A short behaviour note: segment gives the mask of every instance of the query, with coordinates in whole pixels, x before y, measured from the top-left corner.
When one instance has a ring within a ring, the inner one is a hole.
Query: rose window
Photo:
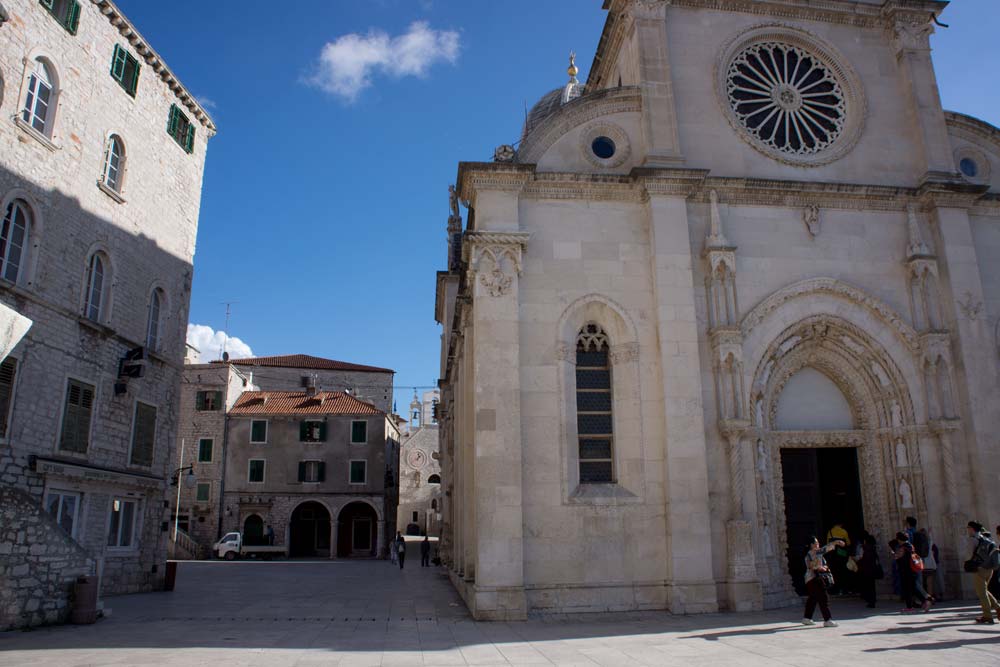
[[[843,132],[847,118],[847,107],[842,86],[830,69],[819,57],[799,47],[779,42],[763,42],[746,47],[733,59],[727,71],[725,84],[729,103],[740,124],[759,141],[781,153],[799,156],[814,154],[831,145]]]

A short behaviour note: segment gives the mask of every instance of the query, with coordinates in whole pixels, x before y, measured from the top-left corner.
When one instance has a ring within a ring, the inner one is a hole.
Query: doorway
[[[781,458],[786,524],[788,570],[797,593],[804,595],[805,551],[810,538],[815,535],[823,543],[830,528],[839,521],[849,533],[853,547],[865,526],[856,448],[781,448]]]
[[[244,544],[249,546],[262,545],[266,542],[264,535],[264,524],[262,518],[258,515],[254,514],[247,517],[244,522],[243,535]]]
[[[351,502],[340,511],[338,519],[337,556],[341,558],[360,557],[372,557],[376,555],[378,539],[377,532],[378,517],[373,507],[366,502]]]
[[[290,538],[289,542],[290,556],[295,557],[327,557],[330,553],[330,515],[325,506],[316,502],[307,502],[298,506],[292,514],[290,524]]]

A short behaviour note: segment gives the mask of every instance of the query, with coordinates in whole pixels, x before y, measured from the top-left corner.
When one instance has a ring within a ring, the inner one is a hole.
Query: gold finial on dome
[[[574,81],[579,71],[575,63],[575,52],[571,51],[569,55],[569,66],[567,70],[568,75],[573,79]]]

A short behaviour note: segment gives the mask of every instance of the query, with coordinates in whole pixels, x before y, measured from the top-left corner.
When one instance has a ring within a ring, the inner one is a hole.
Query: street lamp
[[[197,478],[193,471],[193,464],[175,470],[172,476],[171,482],[171,486],[177,486],[182,472],[187,471],[187,473],[183,479],[183,484],[185,488],[190,489],[194,488],[197,483]]]

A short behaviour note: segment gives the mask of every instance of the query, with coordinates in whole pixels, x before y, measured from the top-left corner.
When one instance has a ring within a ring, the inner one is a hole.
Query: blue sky
[[[438,377],[439,328],[433,318],[435,271],[444,268],[448,184],[454,181],[459,160],[489,160],[496,145],[517,141],[526,108],[545,92],[564,83],[568,51],[576,50],[581,81],[586,77],[605,20],[600,0],[378,0],[321,2],[305,0],[224,2],[117,0],[120,6],[193,94],[204,100],[220,131],[209,143],[196,258],[190,322],[222,330],[226,301],[234,302],[229,329],[258,355],[302,353],[396,369],[397,386],[434,386]],[[995,0],[953,0],[932,42],[944,108],[963,111],[1000,127],[1000,88],[992,84],[1000,57],[1000,3]],[[404,411],[408,389],[396,392]]]

